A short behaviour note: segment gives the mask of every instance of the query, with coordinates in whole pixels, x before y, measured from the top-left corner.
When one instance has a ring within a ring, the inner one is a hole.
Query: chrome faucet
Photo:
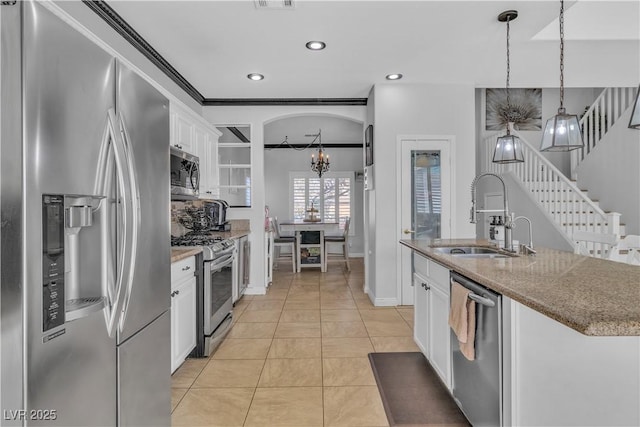
[[[503,212],[504,218],[505,237],[504,244],[504,249],[511,252],[515,252],[512,241],[512,234],[513,222],[512,217],[509,213],[507,190],[504,180],[499,175],[492,173],[484,173],[475,177],[471,185],[471,197],[472,205],[470,213],[470,221],[473,225],[477,223],[476,213],[497,212]],[[478,182],[482,177],[493,176],[501,182],[503,189],[503,196],[504,206],[503,210],[477,210],[475,206],[476,194],[476,187]]]
[[[524,216],[519,216],[513,219],[513,225],[515,228],[515,222],[520,219],[523,219],[527,221],[529,226],[529,244],[527,245],[522,244],[520,247],[520,252],[527,255],[535,255],[536,253],[533,246],[532,233],[532,224],[530,219]]]

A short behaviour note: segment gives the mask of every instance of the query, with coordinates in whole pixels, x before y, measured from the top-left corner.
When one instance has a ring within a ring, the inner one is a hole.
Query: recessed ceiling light
[[[386,76],[386,79],[389,80],[398,80],[402,78],[403,76],[402,74],[396,73],[394,74],[390,74]]]
[[[321,41],[310,41],[306,43],[306,47],[311,50],[321,50],[325,48],[327,44]]]
[[[262,80],[264,79],[264,75],[257,73],[252,73],[247,75],[247,76],[250,80],[257,81]]]

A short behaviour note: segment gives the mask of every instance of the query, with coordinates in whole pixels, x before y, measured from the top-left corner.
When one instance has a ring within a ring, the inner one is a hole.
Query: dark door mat
[[[421,352],[401,352],[399,353],[369,353],[369,358],[390,426],[471,426],[456,404],[446,387]]]

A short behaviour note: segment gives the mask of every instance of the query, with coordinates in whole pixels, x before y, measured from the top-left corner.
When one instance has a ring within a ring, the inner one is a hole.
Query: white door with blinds
[[[352,216],[353,188],[354,172],[331,172],[321,178],[311,172],[290,172],[290,211],[292,220],[301,221],[308,215],[306,211],[312,207],[318,210],[317,216],[324,222],[339,222],[341,230],[343,228],[346,218]],[[349,228],[351,233],[354,228]]]
[[[424,239],[447,238],[451,237],[451,203],[453,199],[451,182],[452,178],[452,162],[451,158],[453,139],[445,139],[441,137],[421,137],[413,139],[404,138],[400,141],[398,153],[399,157],[398,189],[400,196],[398,238],[403,239]],[[411,250],[398,244],[398,299],[401,305],[413,305],[414,299]]]

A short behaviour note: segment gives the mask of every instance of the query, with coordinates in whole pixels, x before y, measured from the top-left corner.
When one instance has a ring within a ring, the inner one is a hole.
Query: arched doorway
[[[343,223],[346,216],[351,217],[350,234],[350,256],[363,256],[364,251],[363,212],[363,190],[362,173],[364,169],[363,140],[363,122],[346,117],[329,114],[314,114],[310,113],[277,117],[264,123],[264,153],[265,203],[269,208],[269,214],[282,220],[295,218],[312,200],[319,209],[321,215],[338,220]],[[319,179],[310,169],[312,153],[317,157],[318,143],[311,144],[315,137],[320,131],[324,152],[330,156],[330,170]],[[345,188],[348,188],[349,205],[346,204]],[[302,192],[301,184],[307,183]]]

